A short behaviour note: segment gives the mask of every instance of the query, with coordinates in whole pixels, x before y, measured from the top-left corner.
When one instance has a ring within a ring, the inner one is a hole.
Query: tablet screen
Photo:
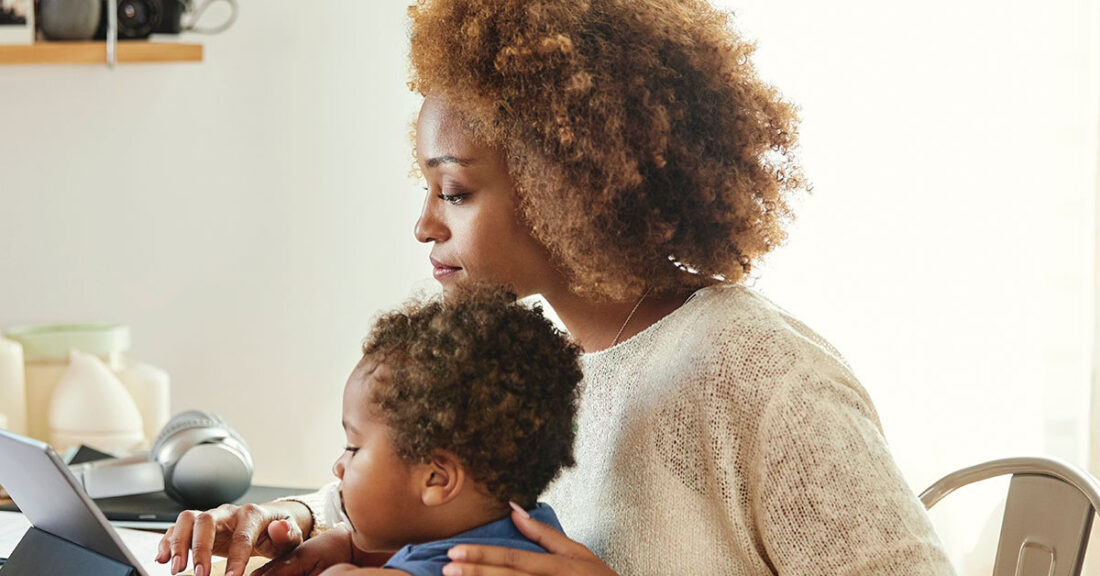
[[[35,527],[141,571],[140,566],[100,511],[87,496],[49,444],[0,430],[0,482],[30,522]]]

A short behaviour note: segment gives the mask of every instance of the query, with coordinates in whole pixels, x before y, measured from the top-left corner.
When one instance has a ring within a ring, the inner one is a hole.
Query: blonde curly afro
[[[805,186],[796,157],[796,110],[758,77],[749,57],[755,47],[734,33],[727,14],[700,0],[421,0],[410,8],[412,88],[424,95],[438,89],[470,124],[477,138],[503,149],[520,201],[521,215],[569,276],[572,289],[581,294],[620,299],[640,295],[647,287],[657,293],[679,291],[719,280],[740,281],[757,260],[785,239],[784,226],[791,216],[788,197]]]

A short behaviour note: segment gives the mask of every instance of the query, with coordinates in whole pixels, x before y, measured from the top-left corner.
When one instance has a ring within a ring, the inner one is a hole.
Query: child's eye
[[[350,453],[354,455],[359,449],[358,447],[349,446],[345,446],[345,451]]]

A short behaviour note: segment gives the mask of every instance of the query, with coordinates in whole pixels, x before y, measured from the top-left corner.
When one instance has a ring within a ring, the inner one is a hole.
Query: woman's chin
[[[437,277],[436,279],[440,286],[445,297],[450,297],[453,293],[469,283],[470,279],[463,269],[453,274],[443,277]]]

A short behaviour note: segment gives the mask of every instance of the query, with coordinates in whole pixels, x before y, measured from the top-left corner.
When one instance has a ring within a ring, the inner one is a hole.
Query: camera
[[[117,34],[119,39],[144,39],[154,33],[177,34],[181,33],[181,17],[188,7],[183,0],[117,0]],[[108,16],[108,2],[103,0],[101,7],[101,16],[95,39],[106,39]]]

